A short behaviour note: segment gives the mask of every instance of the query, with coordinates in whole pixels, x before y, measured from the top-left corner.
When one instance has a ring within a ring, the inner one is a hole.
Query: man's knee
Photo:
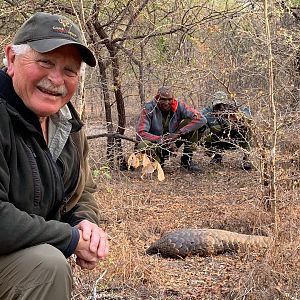
[[[0,257],[0,276],[3,280],[2,284],[0,284],[0,298],[3,297],[6,299],[13,299],[19,295],[23,297],[22,299],[54,299],[50,297],[56,293],[56,290],[59,295],[65,295],[60,299],[69,299],[70,297],[72,284],[72,276],[71,269],[65,257],[59,250],[52,246],[45,244],[20,250],[5,256]]]
[[[69,263],[61,252],[56,248],[52,246],[47,244],[35,246],[24,250],[24,255],[18,259],[19,263],[20,273],[21,275],[19,279],[21,285],[26,285],[33,281],[35,285],[48,283],[52,284],[56,284],[60,282],[71,285],[72,279],[71,269]]]
[[[58,296],[62,299],[69,299],[70,297],[72,285],[72,274],[70,265],[64,256],[59,250],[52,246],[46,244],[35,247],[32,247],[32,250],[27,258],[31,263],[31,268],[32,270],[30,276],[32,281],[35,282],[33,286],[30,286],[30,282],[24,285],[28,290],[24,294],[25,299],[57,299]]]
[[[139,141],[135,146],[135,149],[140,150],[147,150],[155,147],[156,145],[156,144],[150,141],[146,140],[141,140],[143,141]]]
[[[61,251],[54,247],[48,244],[44,244],[34,247],[32,247],[29,255],[29,259],[33,265],[37,265],[37,269],[47,270],[49,274],[58,275],[62,275],[71,276],[71,269],[69,264],[64,256]]]
[[[144,141],[141,141],[136,145],[135,150],[139,151],[140,152],[148,154],[146,155],[148,156],[158,160],[161,155],[162,148],[161,147],[159,144],[146,140],[142,140]]]

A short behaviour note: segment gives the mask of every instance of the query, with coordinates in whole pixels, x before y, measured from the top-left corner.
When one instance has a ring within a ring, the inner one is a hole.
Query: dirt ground
[[[104,299],[108,300],[117,299],[139,300],[146,299],[165,300],[212,299],[292,299],[299,294],[297,269],[299,256],[298,249],[294,244],[298,239],[299,188],[296,182],[289,180],[280,186],[278,192],[278,239],[270,249],[203,257],[194,256],[183,259],[167,259],[156,255],[150,256],[145,255],[145,251],[150,244],[166,232],[179,228],[217,228],[241,233],[274,236],[274,221],[272,212],[266,211],[261,200],[261,190],[259,164],[253,157],[256,169],[249,172],[241,169],[241,155],[240,151],[226,152],[222,165],[211,165],[209,159],[202,151],[198,151],[194,160],[203,168],[203,173],[197,174],[188,173],[180,168],[179,163],[180,155],[171,159],[165,170],[166,180],[159,182],[155,174],[141,180],[141,170],[129,171],[114,171],[103,167],[93,172],[99,184],[99,191],[96,196],[102,211],[102,225],[107,231],[110,241],[110,254],[108,259],[104,261],[92,272],[83,271],[74,266],[74,299]],[[94,142],[90,142],[93,152],[92,166],[98,160]],[[286,171],[281,177],[291,178],[292,174]],[[281,240],[287,245],[282,247]]]

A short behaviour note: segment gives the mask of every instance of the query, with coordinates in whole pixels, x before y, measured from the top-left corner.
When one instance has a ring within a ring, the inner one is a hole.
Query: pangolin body
[[[184,258],[193,255],[204,256],[221,254],[227,252],[236,252],[243,249],[251,248],[267,248],[271,241],[271,238],[265,236],[249,235],[237,233],[229,231],[214,229],[179,229],[168,233],[155,242],[146,250],[146,254],[159,254],[164,257],[179,258]]]

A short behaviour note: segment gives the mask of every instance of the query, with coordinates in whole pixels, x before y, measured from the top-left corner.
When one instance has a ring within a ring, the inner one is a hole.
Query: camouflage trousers
[[[234,129],[235,130],[217,132],[217,133],[210,132],[202,137],[201,141],[201,145],[205,148],[208,155],[212,155],[216,153],[220,153],[226,150],[233,150],[241,148],[247,151],[250,151],[251,147],[252,138],[249,130],[242,128],[238,130]]]

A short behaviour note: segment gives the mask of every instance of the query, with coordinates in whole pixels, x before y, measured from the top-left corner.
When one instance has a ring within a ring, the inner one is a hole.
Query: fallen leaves
[[[136,169],[142,166],[141,174],[141,178],[144,179],[144,177],[148,175],[152,175],[156,170],[157,172],[157,177],[159,181],[163,181],[165,178],[164,172],[160,164],[157,160],[150,160],[146,153],[133,153],[129,156],[128,161],[128,171],[131,167],[135,169]]]

